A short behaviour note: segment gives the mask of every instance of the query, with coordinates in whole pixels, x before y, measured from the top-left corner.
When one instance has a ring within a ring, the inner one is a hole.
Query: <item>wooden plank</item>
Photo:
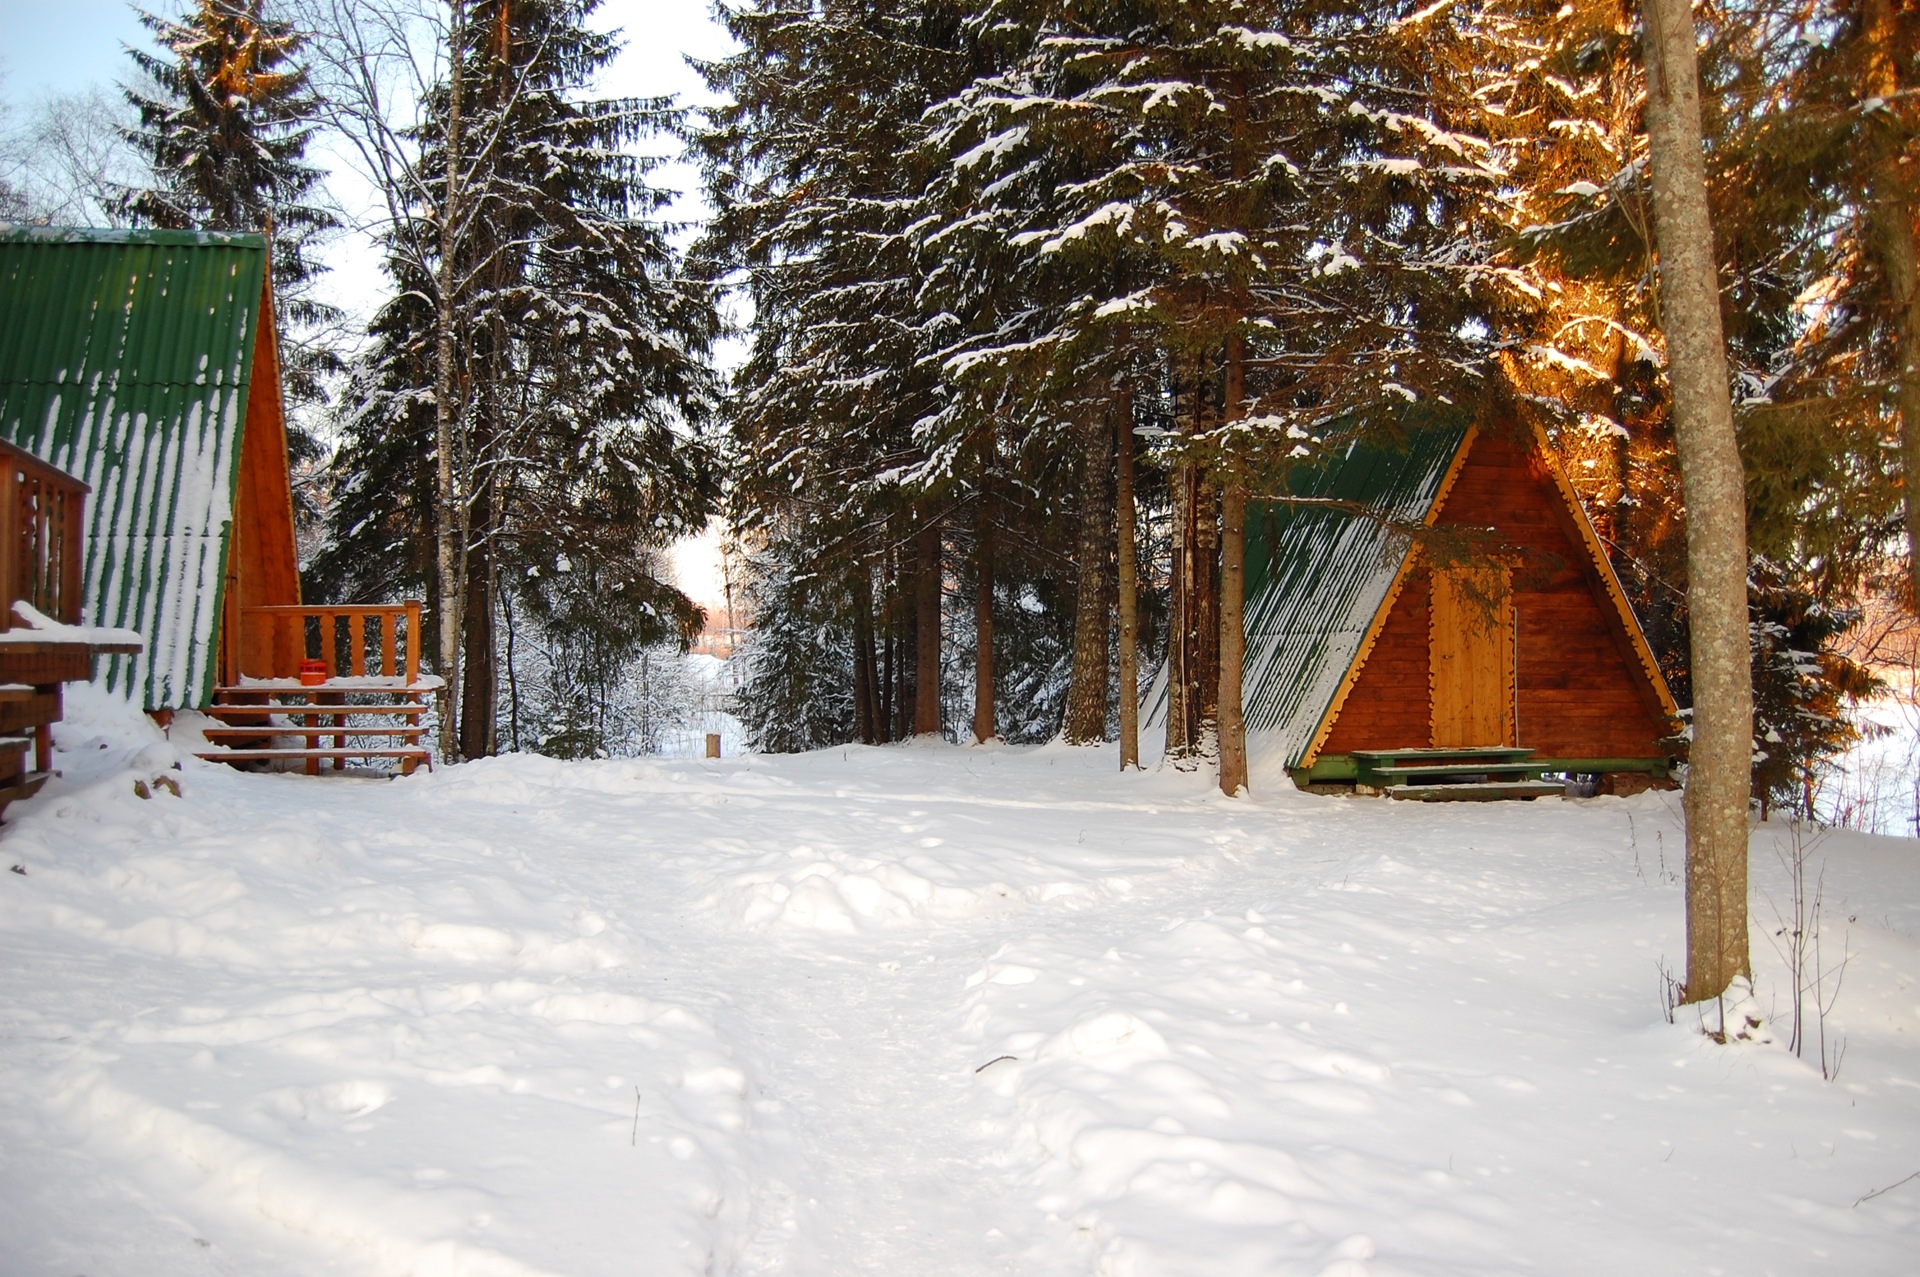
[[[302,736],[314,739],[340,734],[342,729],[334,724],[298,726],[290,724],[262,723],[243,726],[206,727],[200,729],[200,734],[209,739],[254,738],[266,735]],[[351,736],[418,738],[427,730],[423,725],[397,726],[349,725],[344,734]]]
[[[0,633],[9,630],[16,624],[11,607],[12,600],[22,597],[24,566],[20,560],[20,539],[15,533],[18,524],[22,482],[22,474],[18,460],[10,454],[0,459]]]
[[[92,676],[93,652],[87,645],[72,643],[0,643],[0,683],[20,683],[38,686],[73,681],[87,681]]]
[[[382,675],[388,677],[395,676],[396,659],[397,614],[390,611],[383,614],[380,619],[382,630]]]
[[[1430,591],[1428,574],[1416,564],[1402,581],[1370,653],[1353,684],[1337,718],[1321,743],[1319,753],[1340,754],[1371,746],[1388,747],[1429,740],[1427,621]]]
[[[1529,758],[1535,753],[1533,749],[1521,746],[1472,747],[1466,748],[1440,748],[1420,746],[1403,748],[1355,750],[1351,752],[1354,757],[1372,761],[1388,761],[1402,759],[1466,759],[1521,760]]]
[[[201,712],[213,717],[223,719],[231,717],[283,714],[289,716],[335,715],[344,712],[355,714],[392,714],[419,715],[425,713],[428,707],[416,702],[403,703],[381,703],[335,706],[304,704],[256,704],[252,705],[218,704],[206,707]]]
[[[407,619],[406,658],[406,680],[409,685],[419,680],[422,635],[421,616],[421,604],[417,601],[408,601],[405,606]]]
[[[45,770],[39,770],[25,775],[4,786],[0,786],[0,813],[11,803],[32,797],[44,786],[52,774]]]
[[[365,624],[364,618],[350,616],[345,618],[349,633],[349,666],[350,674],[355,677],[364,676],[366,672],[366,657]]]
[[[1560,782],[1539,781],[1513,782],[1494,781],[1479,784],[1390,786],[1385,791],[1390,798],[1430,802],[1528,800],[1551,796],[1565,796],[1565,785]]]
[[[404,601],[400,603],[384,604],[308,604],[262,605],[247,609],[254,612],[270,614],[314,616],[323,612],[344,615],[371,616],[391,613],[400,614],[421,606],[420,601]]]
[[[1451,764],[1429,764],[1405,766],[1396,765],[1375,767],[1370,769],[1375,776],[1405,781],[1411,781],[1426,778],[1470,775],[1486,777],[1507,775],[1524,778],[1527,773],[1541,770],[1537,765],[1526,762],[1505,763],[1464,761]]]
[[[80,491],[70,491],[63,496],[67,523],[61,569],[63,614],[58,618],[68,623],[78,624],[82,615],[84,586],[83,573],[84,555],[83,551],[84,499]]]
[[[1637,667],[1641,686],[1653,697],[1655,713],[1675,721],[1679,711],[1610,560],[1540,425],[1534,424],[1535,460],[1561,499],[1555,511],[1576,542],[1585,550],[1587,563],[1611,606],[1612,631],[1630,657],[1629,667]]]
[[[1514,619],[1510,573],[1502,566],[1468,566],[1433,572],[1429,629],[1431,741],[1437,747],[1511,744],[1513,739]]]
[[[292,760],[367,757],[424,759],[430,756],[426,747],[408,747],[328,748],[309,749],[305,748],[218,749],[196,752],[195,756],[212,761],[288,759]]]
[[[241,439],[238,492],[235,514],[236,530],[244,528],[243,606],[298,605],[301,600],[275,310],[270,272],[263,285],[252,347],[245,424]],[[270,658],[271,654],[262,650],[256,655]]]

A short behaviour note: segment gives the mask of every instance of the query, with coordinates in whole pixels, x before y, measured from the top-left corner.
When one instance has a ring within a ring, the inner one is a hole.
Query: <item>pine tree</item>
[[[298,60],[304,39],[287,21],[268,15],[265,0],[199,0],[177,20],[137,11],[160,50],[128,49],[143,82],[124,91],[139,120],[126,136],[151,167],[154,185],[125,193],[123,210],[138,223],[165,228],[260,232],[270,236],[273,285],[281,321],[283,385],[296,405],[322,399],[321,380],[341,367],[329,330],[343,318],[338,309],[317,299],[312,286],[324,269],[315,258],[319,243],[340,224],[322,196],[323,172],[306,158],[319,108]],[[316,460],[320,450],[311,436],[297,429],[290,438],[299,459]]]
[[[1168,721],[1170,757],[1208,752],[1218,726],[1226,726],[1225,788],[1245,785],[1238,715],[1238,516],[1249,486],[1328,431],[1378,428],[1410,400],[1458,397],[1480,377],[1470,324],[1484,250],[1472,247],[1481,192],[1497,175],[1482,162],[1487,147],[1416,112],[1429,69],[1423,32],[1397,30],[1391,5],[1355,27],[1351,5],[1320,9],[1232,2],[1168,5],[1060,1],[1046,6],[989,5],[979,25],[1027,32],[1027,46],[1003,73],[973,86],[946,111],[955,171],[972,174],[971,189],[932,238],[963,243],[995,230],[1029,254],[1021,305],[999,305],[955,361],[968,371],[997,366],[1103,450],[1115,401],[1169,396],[1178,440],[1161,451],[1175,473],[1174,615]],[[1083,610],[1105,612],[1099,575],[1089,568]],[[1142,382],[1141,350],[1157,349],[1164,369]],[[1096,635],[1104,658],[1105,619],[1089,618],[1083,654]],[[1082,687],[1106,673],[1083,659]]]
[[[739,270],[755,316],[753,344],[727,405],[736,519],[751,531],[779,525],[804,538],[809,560],[842,573],[836,598],[867,599],[854,580],[878,571],[877,616],[856,622],[855,630],[880,627],[879,646],[860,677],[890,705],[866,715],[888,735],[940,732],[941,585],[952,488],[941,455],[929,452],[920,427],[939,409],[939,368],[927,361],[945,318],[920,303],[921,267],[913,234],[927,182],[916,163],[922,114],[956,75],[959,6],[923,0],[895,0],[805,11],[770,2],[725,12],[725,21],[743,48],[737,56],[703,68],[712,85],[731,100],[696,135],[716,216],[704,251],[715,274]],[[891,677],[880,668],[888,651],[908,677]],[[899,704],[903,687],[912,688],[910,714]]]
[[[717,495],[709,445],[702,431],[714,393],[705,354],[718,328],[709,289],[685,279],[659,217],[669,197],[648,182],[649,163],[627,149],[639,136],[671,126],[675,115],[662,100],[588,100],[583,90],[618,49],[614,37],[589,29],[593,0],[506,3],[464,5],[458,25],[459,93],[451,80],[429,99],[418,172],[432,175],[388,240],[396,296],[375,322],[375,340],[351,383],[327,571],[371,587],[364,556],[398,540],[439,549],[408,564],[440,603],[431,619],[460,673],[458,751],[473,757],[496,749],[501,623],[511,595],[522,618],[590,657],[591,684],[608,687],[622,662],[662,640],[684,644],[700,624],[697,609],[655,571],[652,551],[704,525]],[[457,206],[462,234],[447,240],[433,214]],[[458,200],[446,199],[448,171],[458,184]],[[447,314],[459,319],[447,344]]]

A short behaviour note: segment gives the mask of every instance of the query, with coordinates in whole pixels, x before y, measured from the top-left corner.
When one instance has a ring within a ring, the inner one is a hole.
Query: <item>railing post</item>
[[[395,675],[398,613],[391,611],[382,614],[381,620],[382,630],[382,674],[390,678]]]
[[[408,631],[406,665],[406,685],[411,686],[418,682],[422,638],[421,633],[421,605],[419,601],[410,600],[405,604],[408,623]]]
[[[66,512],[66,532],[62,552],[62,577],[61,596],[64,615],[60,619],[70,624],[78,624],[82,619],[82,608],[84,556],[81,550],[84,524],[84,497],[79,491],[68,491],[64,497]]]
[[[20,597],[22,562],[24,547],[18,520],[19,491],[23,478],[21,469],[11,456],[0,460],[0,631],[10,630],[15,622],[11,602]]]

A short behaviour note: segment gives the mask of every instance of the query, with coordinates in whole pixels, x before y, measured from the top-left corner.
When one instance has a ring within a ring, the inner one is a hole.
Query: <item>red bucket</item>
[[[325,684],[328,676],[325,661],[317,659],[302,659],[299,671],[299,680],[302,685],[315,686]]]

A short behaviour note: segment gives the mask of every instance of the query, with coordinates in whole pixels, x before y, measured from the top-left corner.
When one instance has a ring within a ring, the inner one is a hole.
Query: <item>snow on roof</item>
[[[104,663],[103,678],[114,691],[139,694],[149,708],[204,704],[214,683],[217,624],[266,261],[264,241],[256,235],[0,226],[0,435],[91,485],[85,570],[88,616],[91,624],[135,630],[149,641],[145,655],[113,657]]]

